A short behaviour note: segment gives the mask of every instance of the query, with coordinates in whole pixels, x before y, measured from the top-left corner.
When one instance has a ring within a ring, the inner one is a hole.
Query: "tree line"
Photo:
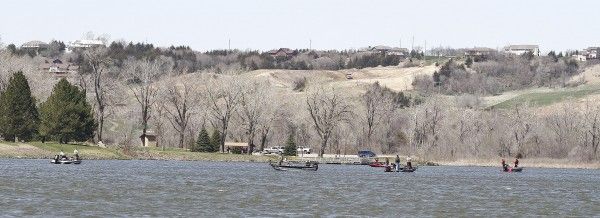
[[[42,141],[49,140],[54,140],[60,143],[67,143],[71,141],[86,141],[93,137],[95,129],[95,121],[93,117],[91,106],[87,103],[85,91],[81,90],[64,79],[60,80],[54,87],[52,93],[49,98],[38,107],[35,98],[32,96],[28,81],[22,72],[17,72],[11,77],[5,90],[0,95],[0,133],[6,140],[17,141],[21,140],[25,141],[37,139]]]

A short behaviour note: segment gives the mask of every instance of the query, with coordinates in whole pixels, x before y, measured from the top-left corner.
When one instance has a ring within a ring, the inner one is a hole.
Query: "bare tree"
[[[334,130],[341,122],[346,121],[352,113],[350,105],[346,103],[346,99],[342,98],[335,90],[331,90],[328,92],[322,89],[320,89],[308,96],[306,100],[307,105],[307,109],[313,122],[314,127],[321,141],[319,153],[319,157],[323,157],[327,144]]]
[[[517,155],[521,155],[524,156],[524,146],[528,137],[531,135],[533,130],[529,115],[521,105],[516,105],[513,109],[509,115],[510,123],[512,127],[511,129],[511,133],[514,140],[515,144],[514,144]]]
[[[264,109],[265,105],[268,104],[267,99],[271,99],[270,94],[266,88],[267,88],[269,84],[256,82],[245,83],[240,96],[240,110],[238,110],[238,113],[247,136],[247,141],[249,149],[248,154],[252,154],[255,146],[254,141],[257,129],[259,128],[259,124],[263,119],[266,113]],[[268,135],[268,128],[262,130],[266,130]]]
[[[388,114],[392,111],[392,100],[390,96],[389,97],[377,81],[376,83],[368,86],[366,93],[362,97],[362,101],[364,104],[364,111],[366,128],[365,132],[366,136],[366,142],[368,146],[372,146],[372,137],[375,129],[378,124],[386,118]]]
[[[585,107],[586,107],[583,113],[583,144],[582,142],[583,147],[592,150],[588,154],[588,160],[591,160],[595,158],[597,154],[598,148],[600,144],[600,107],[597,105],[592,105],[588,102]]]
[[[126,76],[126,83],[133,94],[139,106],[141,118],[142,132],[142,145],[145,146],[145,140],[143,140],[148,130],[148,122],[151,117],[151,110],[157,99],[158,87],[153,82],[160,77],[161,73],[171,69],[172,67],[165,62],[144,60],[139,61],[129,60],[126,64],[126,70],[124,75]]]
[[[104,121],[107,116],[106,110],[110,105],[111,90],[114,90],[112,86],[114,83],[108,75],[107,76],[111,60],[107,53],[106,49],[99,47],[100,48],[89,49],[84,52],[85,63],[89,66],[81,69],[87,69],[79,72],[83,79],[83,74],[88,74],[93,85],[95,106],[96,112],[95,114],[98,126],[96,134],[98,142],[103,140]]]
[[[169,85],[166,91],[164,108],[169,121],[175,130],[178,132],[179,136],[178,146],[181,148],[184,148],[185,136],[186,129],[193,111],[193,107],[198,104],[194,104],[197,94],[194,86],[188,84],[184,81],[177,83],[173,83]]]
[[[230,121],[238,107],[241,96],[241,92],[238,84],[231,78],[224,77],[220,79],[212,79],[211,83],[205,92],[207,96],[208,109],[212,117],[218,121],[217,127],[220,129],[221,137],[220,144],[220,152],[225,152],[225,147],[224,145]]]

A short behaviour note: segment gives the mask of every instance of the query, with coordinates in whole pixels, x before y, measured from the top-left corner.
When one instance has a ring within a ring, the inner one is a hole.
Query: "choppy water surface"
[[[275,171],[266,164],[252,163],[229,163],[162,161],[86,161],[80,165],[53,165],[44,160],[0,160],[0,216],[184,216],[349,216],[519,216],[523,215],[562,216],[600,216],[600,170],[536,169],[527,167],[523,173],[503,173],[495,168],[469,167],[422,167],[415,173],[384,173],[382,169],[362,166],[321,165],[317,172],[301,171]]]

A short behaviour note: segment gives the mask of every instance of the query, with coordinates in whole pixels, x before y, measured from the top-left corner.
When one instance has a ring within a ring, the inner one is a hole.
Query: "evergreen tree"
[[[220,132],[216,129],[215,128],[210,138],[211,143],[210,143],[212,147],[212,151],[215,152],[219,151],[220,146],[221,142],[220,144],[221,135]]]
[[[473,59],[470,57],[468,57],[465,62],[465,65],[470,68],[471,67],[473,63]]]
[[[39,121],[39,115],[35,104],[35,100],[31,95],[30,87],[26,78],[22,72],[17,72],[10,79],[5,91],[0,94],[0,134],[4,136],[6,140],[14,140],[16,136],[21,140],[30,140],[37,132]]]
[[[211,140],[207,131],[204,127],[203,127],[200,132],[197,140],[195,144],[192,148],[192,151],[207,152],[213,152],[215,151],[213,145],[211,144]]]
[[[295,141],[294,136],[293,134],[290,134],[287,139],[283,154],[287,156],[296,156],[297,154],[297,150]]]
[[[85,141],[92,138],[95,130],[95,124],[91,107],[86,101],[86,93],[70,83],[65,79],[61,79],[55,86],[49,98],[40,106],[41,120],[40,131],[41,135],[46,136],[59,141],[59,143],[66,143],[71,140],[80,141]]]

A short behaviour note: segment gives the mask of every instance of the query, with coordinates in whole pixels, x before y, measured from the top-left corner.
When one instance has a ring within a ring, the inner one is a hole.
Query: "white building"
[[[521,55],[525,53],[530,52],[535,56],[539,56],[540,54],[539,46],[537,45],[509,45],[504,48],[504,50],[505,52],[517,55]]]
[[[99,40],[76,40],[68,44],[68,49],[72,51],[72,50],[77,49],[82,49],[94,47],[106,46],[103,41]]]
[[[48,45],[47,43],[40,41],[34,40],[36,41],[31,41],[27,42],[22,45],[21,44],[21,48],[37,49],[47,47]]]
[[[587,54],[587,58],[590,59],[597,59],[599,58],[599,54],[597,53],[600,53],[600,47],[590,47],[586,49]]]

